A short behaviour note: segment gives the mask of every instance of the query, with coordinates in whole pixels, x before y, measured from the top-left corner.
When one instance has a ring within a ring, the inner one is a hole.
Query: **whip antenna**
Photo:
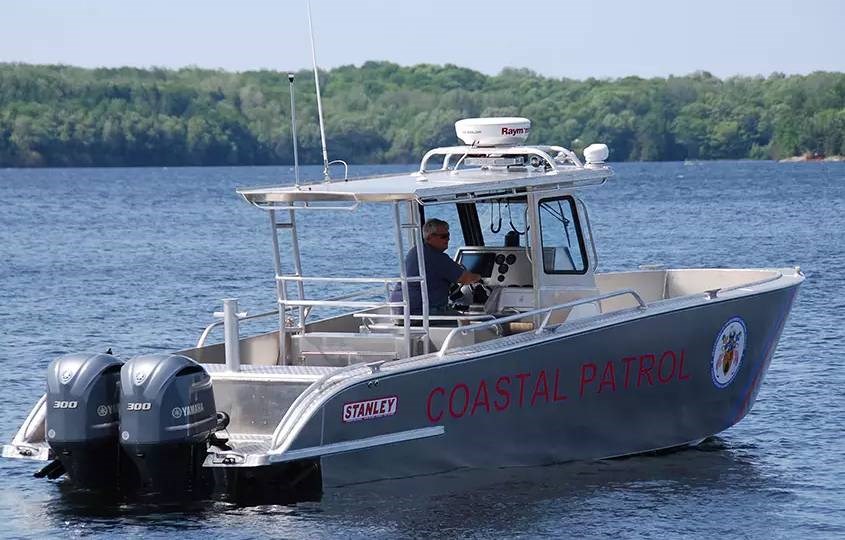
[[[322,145],[323,167],[324,182],[330,182],[329,167],[324,123],[321,102],[321,98],[318,71],[314,41],[314,35],[313,31],[310,0],[308,0],[307,5],[308,25],[311,48],[312,59],[315,83],[320,132]]]
[[[298,149],[297,142],[297,133],[295,109],[294,86],[294,74],[289,72],[288,77],[290,88],[291,112],[291,128],[293,144],[294,169],[295,175],[295,187],[299,187],[300,176],[299,175]]]

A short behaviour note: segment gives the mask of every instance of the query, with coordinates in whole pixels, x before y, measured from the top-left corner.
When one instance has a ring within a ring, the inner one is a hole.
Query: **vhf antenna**
[[[294,79],[295,77],[293,73],[288,73],[288,77],[290,89],[291,113],[291,129],[293,144],[294,170],[295,176],[295,187],[299,187],[300,176],[299,173],[298,148],[297,139],[297,132],[295,106],[294,87]]]
[[[314,75],[315,82],[319,123],[322,145],[323,167],[323,172],[324,182],[330,182],[331,180],[329,173],[329,165],[323,116],[321,102],[321,97],[318,72],[315,49],[311,12],[311,5],[310,0],[307,0],[307,6],[308,24]]]

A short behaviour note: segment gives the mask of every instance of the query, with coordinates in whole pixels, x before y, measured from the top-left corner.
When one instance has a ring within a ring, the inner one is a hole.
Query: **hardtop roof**
[[[292,205],[297,202],[383,202],[416,200],[422,203],[470,197],[481,197],[507,192],[524,192],[529,188],[537,190],[569,189],[602,183],[613,174],[612,169],[605,165],[578,166],[572,165],[559,165],[551,171],[524,169],[469,168],[453,170],[440,170],[366,177],[344,181],[323,182],[293,186],[244,187],[237,190],[248,202],[259,207]]]

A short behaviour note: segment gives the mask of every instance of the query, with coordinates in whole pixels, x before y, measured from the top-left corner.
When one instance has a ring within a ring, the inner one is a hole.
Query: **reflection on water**
[[[369,526],[387,531],[393,528],[434,534],[503,533],[553,534],[562,530],[590,534],[591,526],[622,516],[634,517],[652,509],[671,513],[677,499],[709,494],[742,485],[750,489],[776,489],[770,479],[762,480],[744,451],[728,449],[720,439],[712,439],[695,448],[660,454],[591,462],[580,462],[541,467],[500,469],[492,471],[462,470],[434,477],[384,482],[352,487],[325,496],[319,512],[325,517],[329,515],[351,527],[364,515],[368,516]]]
[[[643,520],[637,533],[642,535],[651,529],[649,518],[685,519],[692,532],[697,501],[709,505],[723,498],[723,519],[739,519],[753,507],[758,519],[773,519],[794,497],[778,479],[759,474],[750,448],[730,447],[722,438],[711,438],[697,447],[671,452],[601,461],[569,463],[551,466],[482,470],[460,470],[433,476],[376,482],[328,490],[318,501],[248,507],[212,501],[164,505],[154,502],[126,504],[70,488],[66,482],[57,482],[49,501],[37,501],[46,511],[47,524],[41,516],[32,515],[29,530],[62,530],[76,532],[108,532],[118,526],[123,530],[144,530],[151,525],[162,535],[216,528],[215,536],[230,538],[258,535],[272,536],[282,531],[292,537],[310,534],[366,537],[379,536],[460,536],[569,534],[591,536],[598,528],[606,533],[615,530],[613,522]]]

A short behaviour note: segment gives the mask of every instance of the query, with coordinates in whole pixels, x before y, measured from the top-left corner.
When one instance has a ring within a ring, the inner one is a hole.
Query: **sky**
[[[512,0],[432,0],[411,2],[399,0],[311,0],[318,65],[323,69],[381,59],[404,65],[450,63],[493,75],[507,67],[528,68],[544,76],[573,78],[662,77],[704,70],[722,78],[735,75],[804,74],[819,70],[845,72],[845,0]],[[311,67],[305,0],[0,0],[0,62],[57,63],[86,67],[199,67],[241,71],[257,69],[292,70]]]

